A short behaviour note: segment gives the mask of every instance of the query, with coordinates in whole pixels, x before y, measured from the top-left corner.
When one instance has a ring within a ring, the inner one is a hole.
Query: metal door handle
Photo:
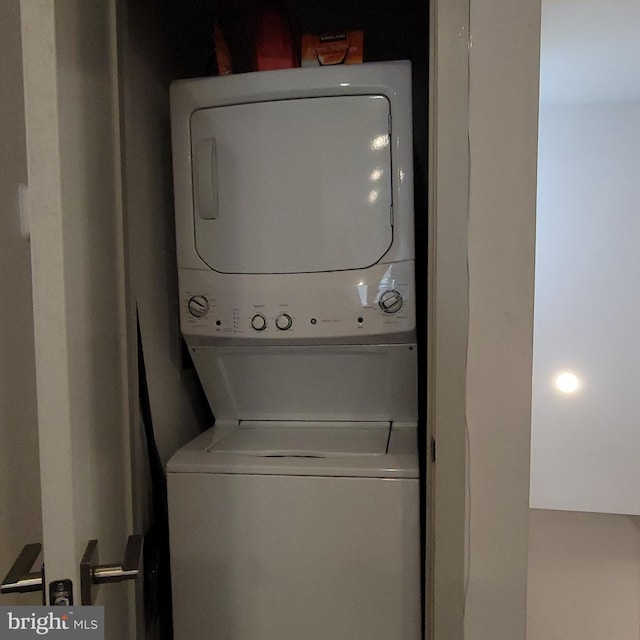
[[[99,584],[132,580],[136,578],[140,571],[143,542],[143,535],[136,534],[128,537],[124,558],[121,564],[102,565],[98,564],[98,540],[89,541],[80,564],[81,590],[82,605],[91,605],[95,600],[96,591]]]
[[[38,543],[26,544],[0,586],[0,593],[28,592],[39,591],[43,589],[43,568],[39,571],[33,572],[32,569],[40,554],[42,549],[42,545]]]

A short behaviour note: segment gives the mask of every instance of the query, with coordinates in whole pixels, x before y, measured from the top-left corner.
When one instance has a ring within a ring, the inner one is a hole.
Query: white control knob
[[[275,321],[276,325],[279,330],[287,330],[291,328],[293,321],[291,317],[287,314],[281,314]]]
[[[379,305],[382,311],[386,313],[396,313],[403,307],[403,299],[401,294],[395,290],[387,290],[381,294],[379,301]]]
[[[262,331],[266,329],[267,323],[265,317],[260,314],[257,314],[252,317],[251,321],[251,325],[254,330],[258,331]]]
[[[194,317],[199,318],[204,317],[208,313],[209,309],[209,303],[206,297],[201,295],[197,295],[191,297],[188,302],[188,310],[190,314]]]

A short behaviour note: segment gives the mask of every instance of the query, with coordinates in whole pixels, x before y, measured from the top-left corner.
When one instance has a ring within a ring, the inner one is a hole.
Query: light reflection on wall
[[[573,373],[564,371],[555,377],[555,385],[556,389],[564,394],[572,394],[579,390],[581,386],[579,378]]]
[[[383,134],[377,136],[371,140],[371,150],[381,150],[387,148],[389,145],[389,134]]]

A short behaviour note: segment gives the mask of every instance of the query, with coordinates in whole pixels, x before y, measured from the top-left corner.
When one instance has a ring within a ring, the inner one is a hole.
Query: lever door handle
[[[93,580],[95,584],[114,582],[135,579],[139,572],[140,568],[143,540],[143,535],[132,535],[128,537],[123,563],[116,565],[98,565],[93,567]]]
[[[95,600],[98,584],[117,582],[135,579],[140,572],[143,543],[143,535],[136,534],[128,537],[123,562],[119,564],[98,564],[98,540],[89,541],[80,564],[81,590],[82,605],[91,605]]]
[[[33,572],[32,569],[40,554],[43,547],[38,543],[26,544],[0,586],[0,593],[10,593],[19,592],[21,593],[39,591],[43,589],[43,570]]]

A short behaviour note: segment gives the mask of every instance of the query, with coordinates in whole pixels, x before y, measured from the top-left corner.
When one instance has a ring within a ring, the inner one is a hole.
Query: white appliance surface
[[[212,281],[211,272],[184,268],[179,274],[181,327],[190,345],[223,343],[231,341],[249,341],[253,344],[269,341],[312,343],[323,341],[346,341],[356,344],[385,340],[396,342],[412,340],[415,327],[414,261],[404,261],[391,264],[378,264],[368,269],[306,274],[282,274],[278,276],[235,274],[218,274]]]
[[[167,464],[175,639],[185,640],[420,640],[421,628],[419,466],[417,447],[417,351],[415,339],[411,69],[406,61],[310,69],[297,69],[183,81],[172,84],[171,99],[181,329],[217,421],[214,427],[180,449]]]
[[[194,177],[195,237],[197,253],[210,268],[223,273],[299,273],[367,268],[379,261],[389,248],[392,240],[391,154],[389,134],[390,106],[385,96],[376,95],[292,99],[199,109],[191,117],[192,172]]]
[[[226,347],[191,347],[190,351],[201,381],[217,420],[341,421],[410,422],[416,420],[418,411],[417,348],[413,343],[388,345],[346,345]]]
[[[417,479],[420,473],[417,450],[417,428],[415,423],[310,423],[306,426],[293,422],[222,422],[181,448],[168,462],[168,473],[252,475],[276,475],[328,477],[360,477]]]
[[[401,341],[415,331],[412,108],[410,63],[404,61],[255,73],[180,81],[171,86],[171,106],[177,253],[181,302],[181,328],[188,344],[221,341],[313,343],[319,341]]]
[[[179,269],[217,269],[223,272],[256,272],[285,273],[364,268],[380,260],[386,263],[413,259],[413,150],[411,104],[411,68],[407,61],[242,74],[173,82],[171,89],[171,107],[178,260]]]
[[[350,640],[361,637],[374,640],[419,640],[421,625],[419,487],[416,424],[297,424],[259,422],[218,424],[179,451],[168,464],[168,483],[175,640],[327,640]]]
[[[236,428],[210,447],[208,451],[236,453],[264,457],[298,457],[321,458],[339,456],[357,456],[382,455],[386,453],[391,427],[391,423],[358,422],[354,423],[334,422],[329,423],[306,421],[299,422],[243,421]]]
[[[368,640],[420,640],[420,606],[419,480],[407,479],[270,475],[235,475],[223,473],[169,473],[168,482],[175,640]]]

